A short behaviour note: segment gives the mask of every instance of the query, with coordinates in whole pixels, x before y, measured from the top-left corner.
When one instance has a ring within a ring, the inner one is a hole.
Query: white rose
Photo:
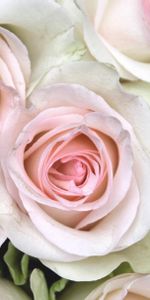
[[[150,4],[149,0],[134,0],[130,1],[118,0],[113,1],[109,0],[97,0],[93,1],[87,0],[77,0],[76,2],[84,14],[84,37],[91,53],[98,61],[114,65],[122,78],[131,79],[139,79],[150,82],[150,29]]]

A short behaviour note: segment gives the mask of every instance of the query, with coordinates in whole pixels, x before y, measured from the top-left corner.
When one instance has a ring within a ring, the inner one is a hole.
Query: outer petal
[[[135,60],[143,62],[149,62],[150,56],[149,49],[150,45],[149,36],[149,25],[146,16],[148,17],[149,8],[144,6],[144,2],[148,2],[150,1],[136,0],[131,1],[127,0],[126,3],[122,0],[109,1],[105,11],[103,11],[103,17],[101,21],[100,18],[99,13],[101,10],[101,0],[99,2],[99,8],[97,9],[98,21],[96,25],[95,23],[95,28],[97,32],[101,34],[108,43],[118,49],[122,53],[129,57],[133,58]]]
[[[18,95],[15,90],[6,86],[1,82],[0,83],[0,129],[1,133],[5,130],[8,125],[9,119],[10,119],[12,114],[14,114],[14,110],[15,112],[17,107],[18,108],[22,107],[23,110],[23,102],[21,98]],[[1,149],[2,147],[2,142],[1,144]]]
[[[102,96],[108,103],[114,109],[120,114],[131,124],[138,139],[142,145],[147,154],[149,154],[150,144],[149,134],[150,130],[150,108],[140,97],[136,97],[132,95],[127,94],[122,88],[119,82],[119,78],[116,72],[103,64],[100,64],[96,62],[73,62],[75,63],[70,63],[64,66],[59,67],[54,70],[50,71],[45,77],[41,83],[43,85],[53,84],[58,82],[69,83],[77,83],[82,85]],[[29,99],[34,103],[35,106],[41,105],[40,104],[35,97]]]
[[[80,26],[79,27],[78,29],[80,30],[80,28],[82,21],[82,14],[80,10],[78,8],[74,0],[57,0],[55,1],[59,3],[59,4],[63,6],[63,7],[66,11],[71,19],[73,23],[76,27]],[[92,5],[94,2],[93,0]],[[97,2],[97,0],[94,1]]]
[[[74,34],[72,26],[73,25],[66,13],[65,9],[53,0],[42,0],[31,0],[29,4],[26,0],[21,1],[17,0],[6,0],[5,3],[2,0],[0,3],[0,23],[6,25],[6,27],[16,34],[24,43],[28,48],[32,64],[32,76],[31,80],[33,88],[42,78],[44,74],[48,72],[50,68],[60,64],[73,54],[75,50],[79,50],[79,57],[81,50],[81,55],[86,51],[83,43],[74,38]]]
[[[3,230],[2,229],[1,227],[0,229],[0,247],[2,245],[7,238],[7,236]]]
[[[3,185],[1,183],[0,188],[0,193],[3,200],[0,204],[0,222],[1,226],[7,233],[8,238],[10,239],[17,248],[29,255],[37,257],[43,259],[53,259],[54,261],[58,261],[63,259],[65,261],[77,259],[78,260],[82,258],[77,256],[70,256],[64,252],[60,250],[52,244],[46,241],[42,235],[36,229],[32,223],[26,215],[20,211],[15,203],[8,193]]]
[[[102,300],[110,296],[112,300],[118,300],[123,299],[126,295],[128,300],[129,299],[147,299],[147,297],[149,297],[150,288],[149,287],[150,276],[148,275],[143,276],[139,274],[134,273],[136,274],[128,273],[130,274],[123,274],[119,276],[116,276],[100,285],[90,293],[86,299],[87,300],[95,300],[97,296]]]
[[[128,79],[133,80],[137,78],[150,82],[150,63],[143,63],[128,57],[115,48],[102,37],[102,34],[97,33],[94,27],[95,26],[93,18],[91,18],[90,9],[89,11],[88,6],[89,0],[86,4],[83,0],[78,0],[77,2],[82,11],[84,15],[83,19],[84,33],[84,38],[92,55],[100,62],[104,62],[115,66],[121,77]],[[106,7],[108,1],[102,1],[102,7],[100,0],[101,11],[101,15],[97,17],[101,20],[102,16],[105,19],[104,11]],[[129,0],[127,4],[129,8],[129,12],[127,9],[127,16],[131,20],[130,12],[130,8],[131,4]],[[136,1],[133,1],[133,15],[135,10],[134,6],[138,7]],[[108,4],[111,6],[111,0]],[[95,11],[93,4],[93,9],[95,13]],[[118,15],[121,15],[120,11]],[[95,20],[96,18],[96,12],[95,14]],[[143,37],[143,34],[140,35]],[[104,28],[105,30],[105,25]]]
[[[98,1],[100,0],[95,0],[91,2],[90,0],[76,0],[75,3],[77,3],[78,6],[81,7],[82,10],[85,11],[88,16],[89,16],[90,20],[94,22],[95,17],[97,8],[98,6]],[[101,0],[101,3],[102,11],[103,13],[103,9],[105,5],[108,0]]]
[[[130,74],[136,77],[134,78],[138,78],[147,82],[150,82],[150,64],[148,63],[143,63],[132,59],[128,57],[120,52],[115,48],[110,45],[103,39],[102,40],[103,42],[106,47],[110,52],[114,58],[127,72],[132,73]],[[115,64],[118,71],[119,71],[119,69],[116,63],[113,64]],[[125,77],[126,79],[126,75],[121,77]]]
[[[143,97],[143,101],[144,99],[150,106],[150,84],[145,82],[140,81],[136,81],[132,82],[127,81],[123,83],[122,84],[122,85],[125,90],[126,91],[131,94],[136,95],[134,96],[139,96]]]
[[[1,299],[10,300],[31,300],[31,299],[28,295],[24,293],[24,291],[20,288],[14,285],[13,283],[3,279],[0,279],[0,297]]]
[[[135,211],[138,204],[133,202],[133,207],[130,207],[130,203],[126,203],[128,199],[125,199],[125,204],[121,205],[109,216],[102,222],[93,229],[88,232],[84,232],[77,230],[69,228],[55,221],[55,220],[48,216],[31,200],[23,199],[23,203],[33,223],[47,240],[66,252],[70,254],[71,253],[78,256],[83,255],[84,257],[96,255],[102,255],[112,250],[115,246],[126,228],[130,226],[132,221],[135,216]],[[126,226],[124,227],[119,226],[119,231],[118,226],[120,218]],[[131,210],[130,221],[128,217],[127,219],[129,209]],[[101,241],[101,243],[98,242]],[[69,260],[69,254],[68,259]]]
[[[10,72],[12,80],[13,80],[14,87],[22,99],[22,101],[25,101],[25,98],[26,88],[30,78],[30,74],[31,70],[30,61],[28,56],[28,52],[26,48],[22,42],[11,32],[7,30],[4,28],[0,27],[0,33],[3,39],[4,39],[4,43],[8,43],[6,45],[7,48],[8,46],[8,50],[3,47],[1,47],[0,56],[4,61],[5,62],[9,72]],[[6,81],[5,84],[9,86],[9,82]]]
[[[150,273],[150,267],[149,263],[150,257],[150,234],[148,234],[143,240],[136,244],[122,251],[103,256],[88,258],[84,260],[76,262],[68,263],[55,263],[48,261],[42,261],[44,265],[45,265],[61,276],[76,281],[87,281],[96,280],[104,277],[116,268],[123,262],[129,262],[134,271],[138,273]]]

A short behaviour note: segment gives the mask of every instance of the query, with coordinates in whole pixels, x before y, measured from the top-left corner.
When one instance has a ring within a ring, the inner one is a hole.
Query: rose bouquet
[[[1,298],[45,300],[66,299],[70,300],[77,299],[150,299],[149,281],[150,267],[150,206],[149,202],[150,192],[149,176],[150,172],[150,109],[149,105],[150,93],[150,42],[149,38],[150,20],[150,2],[146,0],[121,1],[85,0],[30,0],[6,0],[0,2],[0,159],[0,215],[1,275],[0,288]],[[84,283],[74,283],[73,281],[84,281]]]

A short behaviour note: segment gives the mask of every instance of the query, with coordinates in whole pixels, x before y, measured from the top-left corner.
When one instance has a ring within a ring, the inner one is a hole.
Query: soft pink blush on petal
[[[92,210],[86,218],[82,220],[81,225],[94,222],[100,219],[106,215],[120,203],[125,196],[129,188],[132,178],[132,170],[133,160],[132,151],[130,143],[130,138],[127,132],[121,129],[121,124],[116,120],[107,118],[106,120],[104,119],[101,120],[106,131],[108,131],[110,135],[116,142],[119,152],[118,167],[114,176],[113,183],[111,190],[111,193],[106,197],[108,198],[106,204],[102,208],[101,204],[96,206],[97,210]],[[98,129],[97,124],[100,124],[100,119],[98,123],[98,114],[92,113],[90,119],[90,113],[87,119],[88,125]],[[107,143],[107,148],[109,151],[109,157],[111,154]],[[123,174],[126,174],[126,180],[124,180]],[[108,141],[104,139],[105,143]],[[119,190],[118,188],[119,185]]]
[[[150,1],[148,0],[141,0],[141,4],[143,11],[144,15],[144,19],[149,27],[150,25]]]
[[[0,131],[4,130],[4,128],[2,127],[6,126],[7,121],[8,123],[8,118],[19,101],[21,102],[21,100],[17,94],[16,94],[15,90],[6,86],[1,82],[0,83]]]
[[[1,56],[0,58],[0,77],[3,83],[4,84],[10,87],[15,88],[15,86],[10,72],[8,68],[6,62],[5,64],[4,60],[1,59]]]
[[[17,59],[19,66],[24,78],[26,86],[28,85],[30,79],[31,71],[31,64],[27,48],[17,36],[8,30],[2,27],[0,27],[0,33],[11,50],[16,59]]]
[[[91,230],[87,232],[85,231],[75,230],[65,226],[57,222],[49,216],[34,202],[27,199],[23,198],[24,205],[29,214],[32,221],[38,229],[45,237],[48,240],[67,252],[78,255],[83,255],[86,257],[90,255],[103,255],[114,249],[120,239],[120,237],[131,225],[135,217],[139,203],[138,190],[136,194],[132,195],[132,187],[125,201],[120,204],[121,207],[118,206],[107,218],[102,221],[104,222],[99,222],[97,226]],[[67,242],[69,239],[69,245]],[[133,190],[134,193],[134,187]],[[101,243],[98,242],[101,241]]]
[[[16,86],[16,89],[23,100],[25,97],[25,83],[23,75],[17,60],[10,49],[7,44],[3,39],[4,38],[0,38],[0,55],[1,59],[3,59],[8,68],[10,73],[11,73],[11,77],[13,81],[14,85],[15,88]],[[7,84],[6,81],[5,84]]]
[[[115,1],[109,1],[103,17],[102,21],[96,29],[97,32],[104,37],[104,38],[109,44],[117,49],[124,54],[135,60],[142,62],[148,62],[150,58],[149,48],[150,46],[149,29],[147,25],[149,18],[149,12],[148,14],[149,8],[148,1],[144,1],[138,0],[127,0],[124,6],[124,0],[117,0]]]

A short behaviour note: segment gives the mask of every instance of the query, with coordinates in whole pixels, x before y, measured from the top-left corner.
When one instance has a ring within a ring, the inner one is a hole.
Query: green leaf
[[[7,265],[8,268],[13,280],[16,285],[23,285],[26,283],[28,276],[28,271],[29,257],[18,250],[9,242],[8,247],[8,249],[5,255],[4,256],[4,260]]]
[[[59,292],[63,291],[66,286],[66,285],[68,281],[68,280],[63,278],[57,281],[51,286],[50,291],[50,299],[48,300],[56,300],[56,293]]]
[[[38,269],[34,269],[31,274],[30,279],[30,287],[34,296],[34,300],[49,300],[48,289],[45,277],[43,273],[43,272]]]

